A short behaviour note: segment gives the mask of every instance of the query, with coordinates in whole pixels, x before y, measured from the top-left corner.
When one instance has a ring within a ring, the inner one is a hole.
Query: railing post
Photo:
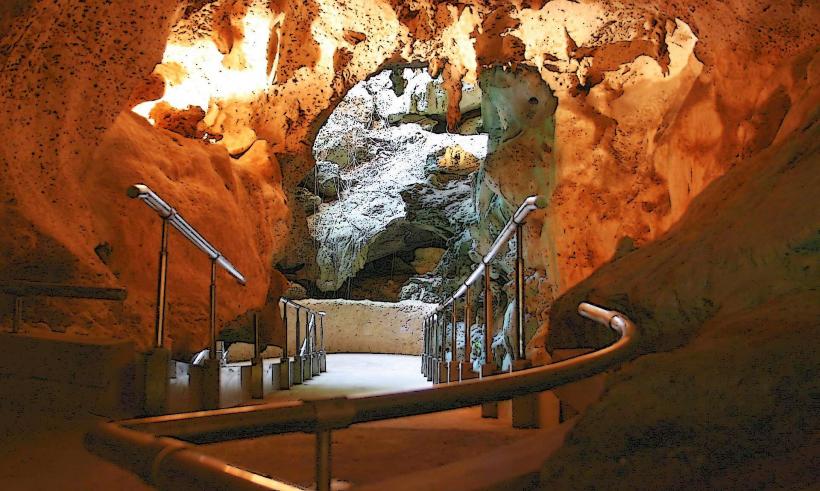
[[[293,383],[292,376],[291,365],[289,353],[288,332],[288,303],[286,302],[280,302],[283,306],[283,311],[284,339],[280,361],[278,369],[279,383],[278,385],[280,390],[289,390]]]
[[[484,352],[485,362],[481,367],[480,377],[483,378],[494,374],[495,370],[495,364],[493,363],[492,350],[493,314],[493,297],[491,287],[491,274],[492,268],[490,264],[485,264],[484,277],[484,313],[485,319],[484,342]],[[498,402],[488,402],[481,405],[481,416],[484,418],[498,418]]]
[[[161,221],[161,227],[160,248],[158,262],[157,295],[155,310],[155,329],[154,348],[145,353],[144,364],[144,390],[143,411],[148,415],[157,415],[166,413],[169,384],[170,351],[164,347],[164,331],[166,316],[167,279],[168,255],[168,228],[169,222],[167,217],[163,217]]]
[[[427,332],[426,325],[426,317],[422,317],[422,342],[421,365],[421,374],[426,376],[426,354],[427,350],[426,343],[426,336]]]
[[[305,345],[306,351],[305,356],[303,356],[301,360],[303,365],[302,370],[302,375],[303,381],[312,379],[313,375],[312,368],[311,342],[310,323],[311,310],[305,307],[305,316],[304,320],[305,324],[305,332],[303,344]]]
[[[438,320],[440,327],[441,334],[440,335],[440,340],[439,351],[440,361],[438,365],[439,376],[438,381],[440,383],[448,383],[448,364],[446,360],[447,330],[447,316],[445,310],[441,310],[438,316]]]
[[[160,348],[164,346],[164,331],[166,312],[167,277],[168,255],[168,217],[162,219],[160,248],[158,270],[157,302],[155,313],[155,347]]]
[[[436,345],[437,341],[438,331],[435,321],[435,313],[432,313],[430,319],[431,339],[431,343],[430,347],[431,351],[430,368],[430,373],[428,377],[434,384],[437,383],[438,359]]]
[[[312,338],[312,353],[311,357],[312,371],[313,376],[317,376],[321,374],[320,363],[320,355],[318,341],[318,326],[317,317],[319,317],[318,313],[314,311],[312,314],[313,325]]]
[[[261,355],[261,349],[259,335],[259,322],[258,313],[254,312],[252,315],[252,323],[254,339],[254,349],[252,363],[250,367],[251,389],[251,397],[257,399],[263,398],[264,394],[264,361]],[[242,367],[243,370],[248,367]]]
[[[323,320],[326,314],[325,312],[319,312],[320,320],[320,372],[327,372],[327,355],[325,350],[324,339],[324,333]]]
[[[471,356],[471,338],[472,316],[471,305],[470,288],[467,284],[464,295],[465,309],[464,320],[465,326],[464,339],[465,343],[464,358],[460,366],[460,380],[465,380],[475,378],[476,374],[473,370]]]
[[[516,224],[516,264],[515,269],[516,281],[515,279],[516,295],[515,299],[516,303],[517,331],[517,349],[516,358],[522,360],[526,358],[525,353],[525,287],[524,268],[523,245],[523,224]]]
[[[316,449],[315,453],[316,467],[316,489],[319,491],[330,491],[331,487],[331,479],[332,475],[331,470],[331,430],[320,430],[316,432]]]
[[[301,328],[301,318],[300,313],[301,309],[298,305],[296,308],[295,337],[295,350],[293,364],[293,384],[296,385],[302,384],[304,380],[303,373],[303,365],[301,355],[301,336],[300,332]]]
[[[526,343],[525,334],[525,286],[523,249],[524,245],[523,224],[516,222],[516,262],[515,266],[516,310],[517,343],[515,357],[511,367],[513,371],[520,371],[531,367],[530,361],[526,359],[525,347]],[[511,402],[512,426],[516,428],[537,428],[541,425],[539,421],[540,405],[538,394],[529,394],[522,396],[514,397]]]
[[[216,260],[212,258],[211,263],[209,295],[209,321],[210,345],[208,359],[203,367],[204,373],[203,383],[202,387],[203,391],[203,405],[205,409],[218,409],[221,400],[220,389],[220,381],[222,360],[221,356],[217,356],[216,305]]]
[[[435,333],[433,325],[433,314],[429,314],[425,322],[427,325],[427,345],[425,349],[428,353],[424,356],[427,360],[427,365],[425,369],[424,375],[430,383],[433,381],[433,366],[435,362],[435,358],[433,348],[434,341],[433,337]]]
[[[211,261],[209,297],[209,322],[210,342],[209,359],[213,360],[217,359],[217,353],[216,310],[216,262],[214,258]]]
[[[451,337],[450,341],[451,347],[451,358],[448,367],[448,382],[458,382],[458,371],[459,369],[457,351],[457,329],[456,306],[456,299],[454,298],[451,305]]]
[[[493,297],[491,287],[491,270],[492,268],[490,264],[486,264],[484,274],[484,313],[485,319],[484,342],[484,350],[485,362],[482,367],[481,374],[482,377],[492,375],[494,371],[494,367],[492,353],[492,347],[493,315]]]

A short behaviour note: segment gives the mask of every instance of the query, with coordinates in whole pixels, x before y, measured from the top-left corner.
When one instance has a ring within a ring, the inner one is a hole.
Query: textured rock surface
[[[809,123],[793,141],[778,146],[731,170],[700,195],[677,225],[664,237],[605,266],[564,295],[553,308],[550,347],[594,346],[604,341],[601,330],[583,326],[571,312],[581,298],[625,311],[639,326],[641,352],[653,353],[660,349],[676,349],[639,358],[610,380],[606,395],[579,423],[567,444],[545,470],[548,483],[571,482],[581,490],[615,473],[624,479],[613,487],[628,489],[636,478],[652,489],[675,487],[809,487],[813,478],[805,471],[816,459],[818,441],[812,430],[815,408],[812,399],[818,397],[817,341],[820,334],[820,281],[817,269],[820,252],[820,199],[809,191],[820,185],[817,169],[820,134],[815,92],[806,96],[816,105]],[[766,285],[761,291],[750,285]]]
[[[282,202],[313,167],[312,145],[322,124],[352,86],[384,68],[425,65],[448,94],[446,121],[453,128],[461,119],[462,84],[482,82],[482,123],[496,137],[476,188],[480,226],[455,248],[482,252],[519,200],[533,191],[546,193],[550,206],[530,221],[526,239],[531,311],[546,320],[548,306],[559,299],[530,348],[543,356],[542,341],[548,335],[558,345],[579,342],[572,324],[574,304],[583,294],[625,310],[648,328],[644,353],[683,345],[680,351],[649,356],[628,369],[641,376],[622,376],[555,465],[557,483],[593,483],[632,471],[657,476],[662,488],[681,484],[660,475],[658,438],[685,443],[691,433],[738,445],[745,452],[733,475],[753,476],[756,459],[768,463],[759,441],[738,438],[762,427],[777,441],[767,449],[781,457],[800,453],[778,440],[782,420],[801,426],[805,404],[789,405],[791,386],[806,388],[804,341],[815,339],[816,313],[796,308],[795,298],[813,306],[812,263],[797,267],[806,255],[816,263],[816,244],[792,221],[817,230],[815,192],[800,192],[817,174],[801,174],[817,153],[807,135],[816,110],[818,7],[817,2],[628,0],[620,2],[393,2],[312,0],[305,2],[103,2],[15,0],[0,4],[0,216],[7,233],[0,240],[0,276],[122,286],[131,293],[125,306],[75,309],[62,301],[48,302],[49,323],[73,324],[146,344],[151,332],[154,219],[121,196],[125,178],[154,176],[157,187],[234,259],[252,280],[246,290],[221,289],[220,313],[229,318],[276,299],[278,275],[269,268],[279,260],[297,270],[300,253],[311,255],[304,212]],[[175,350],[203,343],[206,331],[201,257],[173,243],[175,276],[171,312]],[[206,116],[194,109],[181,132],[207,141],[194,141],[137,123],[127,112],[141,98],[159,95],[152,72],[166,80],[163,99],[177,109],[198,106]],[[669,468],[700,483],[708,472],[714,488],[732,484],[732,472],[702,464],[697,450],[685,450]],[[692,211],[712,237],[698,235],[690,217],[673,230],[700,193],[729,170],[734,174],[710,206]],[[601,456],[612,449],[593,437],[592,422],[619,421],[609,441],[625,442],[623,461]],[[703,367],[702,385],[684,391],[671,374],[676,361],[693,372]],[[721,425],[709,426],[672,411],[698,400]],[[706,358],[710,349],[726,360],[739,344],[735,366],[719,368]],[[468,251],[450,261],[453,272],[467,269]],[[649,424],[647,410],[681,424]],[[413,94],[412,88],[395,78],[396,93]],[[583,281],[611,259],[620,258],[587,282]],[[744,344],[741,329],[748,329],[756,343]],[[784,165],[772,148],[793,156]],[[803,157],[783,150],[800,143]],[[282,232],[293,212],[292,236]],[[709,443],[697,439],[693,447],[709,449]],[[758,384],[736,378],[747,372]],[[783,312],[796,311],[793,325]],[[553,114],[549,95],[558,101]]]
[[[299,302],[310,308],[327,312],[324,322],[326,351],[334,353],[366,353],[409,354],[416,355],[421,353],[422,327],[423,317],[434,310],[436,305],[413,301],[393,303],[332,299],[334,300],[306,300]]]
[[[318,135],[314,151],[317,158],[332,160],[339,168],[338,182],[342,183],[339,199],[314,207],[313,213],[308,212],[308,222],[313,241],[319,244],[316,259],[320,276],[314,280],[321,291],[337,291],[367,264],[398,253],[412,253],[414,249],[438,245],[456,233],[473,215],[469,180],[462,175],[477,168],[478,160],[484,156],[484,137],[434,134],[412,123],[394,127],[373,123],[373,109],[381,99],[393,96],[392,89],[377,86],[373,80],[356,86],[336,109]],[[427,157],[448,154],[441,172],[454,174],[462,180],[439,179],[434,186],[427,175],[439,168],[438,159]]]

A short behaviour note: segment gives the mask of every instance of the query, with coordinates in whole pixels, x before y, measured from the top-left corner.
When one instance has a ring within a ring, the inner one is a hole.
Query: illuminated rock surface
[[[551,484],[572,482],[581,487],[626,473],[654,473],[658,487],[683,485],[673,477],[685,473],[694,484],[733,485],[732,475],[749,475],[756,462],[768,463],[761,441],[737,440],[738,452],[725,459],[735,470],[715,467],[705,434],[729,446],[738,434],[795,437],[792,447],[778,440],[768,449],[779,456],[799,455],[803,437],[789,432],[806,424],[806,393],[816,394],[816,355],[806,354],[806,340],[817,340],[817,167],[818,5],[814,2],[718,1],[540,2],[377,2],[372,0],[284,2],[103,2],[17,0],[0,4],[0,180],[0,277],[126,287],[130,296],[122,306],[57,300],[30,302],[24,319],[53,327],[135,340],[143,349],[151,344],[159,221],[148,208],[125,198],[125,187],[141,180],[159,192],[246,274],[249,286],[241,288],[220,275],[220,326],[261,308],[274,329],[274,303],[285,283],[274,265],[298,269],[335,290],[367,257],[357,240],[337,240],[332,251],[348,250],[332,271],[333,252],[320,252],[319,267],[311,269],[302,258],[316,256],[306,215],[293,197],[297,186],[314,167],[313,143],[334,108],[355,84],[386,68],[426,67],[446,94],[446,112],[438,87],[391,79],[392,88],[424,117],[435,115],[454,131],[474,106],[461,91],[464,83],[481,86],[482,126],[490,135],[487,160],[480,167],[474,192],[479,222],[450,246],[439,267],[454,281],[485,249],[522,198],[537,192],[549,200],[547,209],[532,216],[526,235],[530,353],[535,360],[547,359],[547,340],[555,346],[600,343],[578,327],[574,308],[582,297],[627,311],[645,330],[641,358],[612,378],[609,393],[586,415],[545,477]],[[169,338],[181,357],[207,345],[207,259],[174,235],[171,255]],[[423,179],[420,170],[399,159],[377,170],[359,166],[346,177],[365,183],[376,171],[409,185]],[[361,226],[366,237],[402,213],[397,200],[356,202],[372,218]],[[436,134],[421,156],[465,138]],[[378,114],[397,114],[390,99],[373,105]],[[785,473],[786,488],[805,485],[800,473]],[[129,111],[149,116],[161,91],[154,127]],[[413,136],[384,128],[385,139]],[[509,265],[499,267],[499,284],[509,279]],[[673,456],[659,438],[680,449]]]

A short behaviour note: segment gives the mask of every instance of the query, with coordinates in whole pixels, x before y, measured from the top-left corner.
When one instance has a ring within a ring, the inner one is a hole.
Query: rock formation
[[[280,270],[316,277],[324,289],[337,289],[351,273],[395,249],[402,228],[364,248],[358,238],[371,241],[389,220],[406,220],[402,199],[345,199],[345,185],[367,186],[369,156],[356,143],[347,154],[322,153],[320,160],[340,165],[334,200],[332,169],[323,162],[305,199],[296,200],[296,189],[315,168],[314,142],[333,111],[357,84],[387,68],[392,100],[415,101],[416,123],[472,134],[477,126],[465,84],[481,87],[481,127],[491,137],[486,158],[476,173],[472,191],[477,221],[452,239],[434,274],[458,279],[485,249],[517,204],[533,192],[547,197],[549,207],[531,217],[525,237],[531,358],[544,362],[551,347],[602,343],[575,322],[574,305],[583,297],[626,310],[645,330],[641,358],[611,379],[608,394],[586,415],[545,474],[545,481],[587,487],[609,476],[651,475],[658,487],[685,486],[675,476],[715,487],[733,486],[741,474],[766,484],[752,472],[757,462],[799,456],[806,437],[791,430],[808,424],[806,393],[816,394],[816,378],[805,342],[817,338],[817,197],[818,3],[724,0],[670,1],[377,1],[373,0],[281,2],[14,0],[0,5],[0,222],[7,231],[0,240],[0,277],[128,288],[128,299],[123,305],[94,304],[78,310],[65,300],[30,303],[25,319],[151,345],[158,229],[157,216],[123,194],[127,185],[144,181],[167,199],[249,277],[244,289],[220,277],[220,326],[261,308],[271,332],[276,330],[276,298],[285,286]],[[178,357],[207,345],[207,259],[176,236],[172,237],[169,338]],[[397,157],[378,172],[393,175],[411,201],[425,203],[425,156],[457,143],[481,159],[459,135],[432,134],[416,167]],[[354,205],[375,218],[324,251],[312,242],[322,211]],[[386,145],[421,134],[389,126],[389,119],[381,131]],[[412,85],[403,73],[424,68],[435,83]],[[735,442],[738,450],[727,457],[701,439],[706,434],[720,447]],[[461,194],[459,179],[429,183]],[[676,413],[676,409],[701,400],[702,413]],[[496,288],[503,290],[510,266],[500,265]],[[674,464],[664,476],[656,464],[658,454]],[[504,297],[498,297],[496,326],[503,326]],[[407,286],[425,294],[421,278]],[[376,100],[370,115],[387,108]],[[696,381],[675,372],[698,372]]]

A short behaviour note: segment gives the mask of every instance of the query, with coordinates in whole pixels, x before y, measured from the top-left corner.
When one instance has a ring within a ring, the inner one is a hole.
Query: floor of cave
[[[383,392],[397,392],[428,388],[433,387],[420,372],[421,360],[420,356],[380,354],[362,354],[341,353],[327,355],[327,372],[311,379],[300,385],[295,385],[289,391],[275,391],[265,398],[264,402],[290,400],[311,400],[331,397],[354,396]]]
[[[333,432],[333,475],[336,482],[335,489],[346,489],[347,483],[362,484],[373,483],[404,474],[421,471],[477,456],[528,437],[548,437],[549,429],[533,430],[512,429],[509,415],[502,406],[499,419],[482,419],[478,407],[363,424]],[[88,453],[82,446],[83,435],[95,424],[106,419],[96,415],[53,413],[47,409],[11,411],[6,407],[0,420],[0,489],[50,489],[73,490],[101,489],[140,490],[151,489],[132,474]],[[432,386],[420,373],[419,356],[367,354],[329,354],[328,372],[288,391],[276,391],[263,402],[307,399],[388,391],[419,389]],[[314,481],[314,436],[309,434],[295,433],[200,446],[203,452],[235,465],[303,486],[311,486]]]

